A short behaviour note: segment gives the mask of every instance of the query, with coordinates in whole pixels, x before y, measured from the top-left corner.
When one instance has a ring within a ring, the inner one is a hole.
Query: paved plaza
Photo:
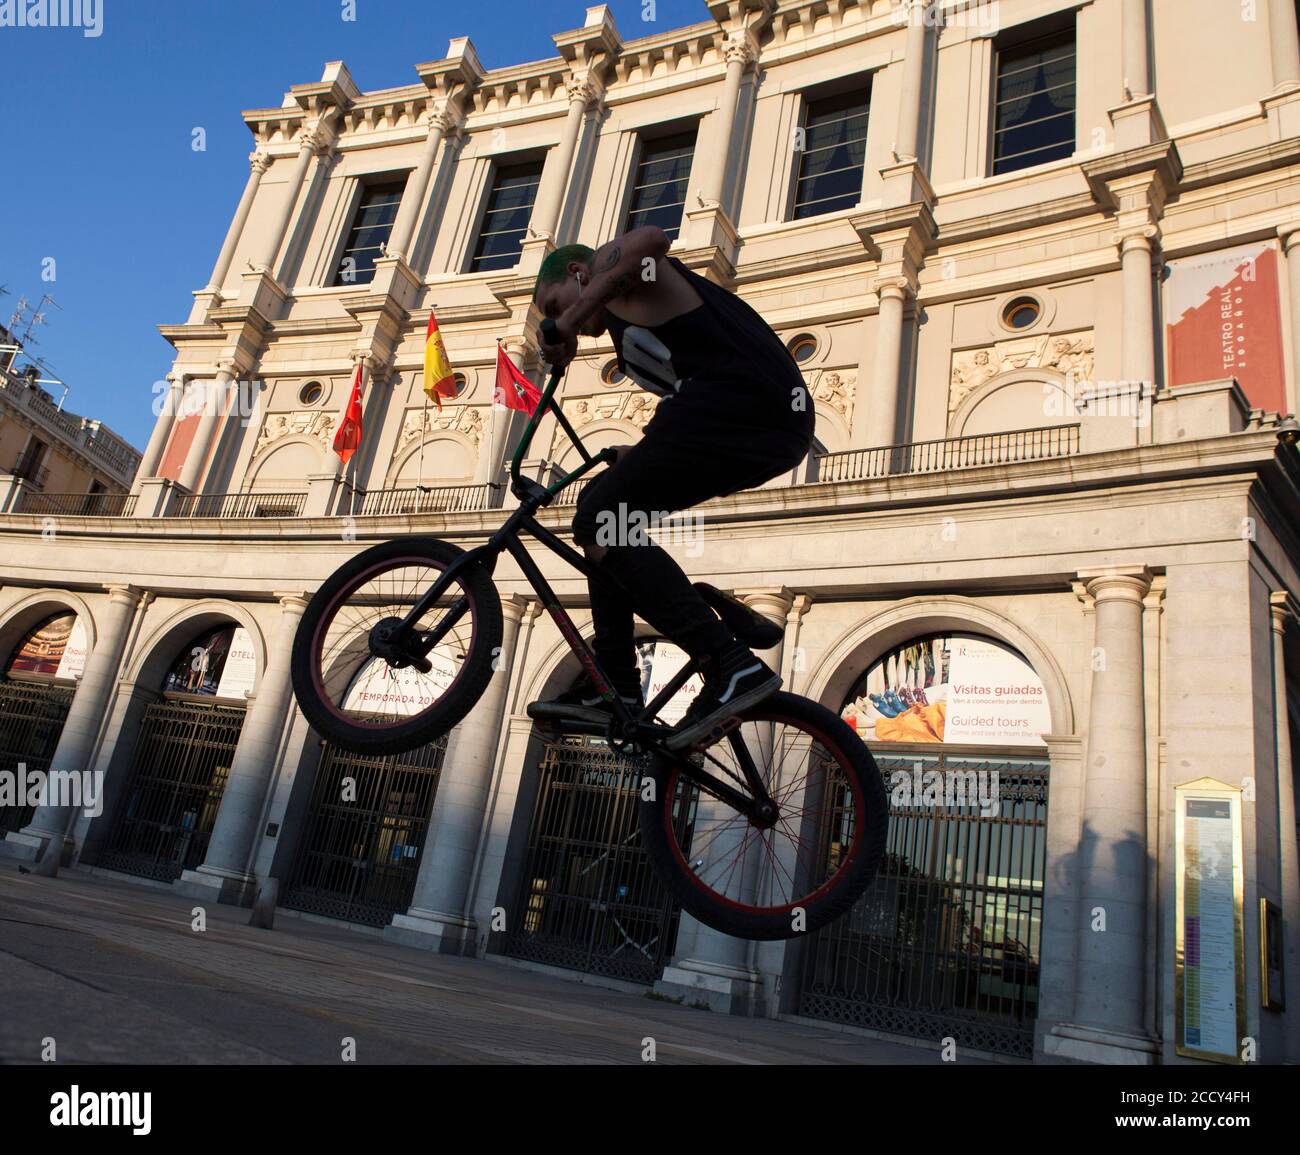
[[[207,906],[205,931],[191,929],[194,902],[171,892],[80,871],[63,871],[56,880],[21,874],[13,861],[0,863],[0,984],[6,1012],[0,1019],[0,1063],[38,1063],[44,1038],[54,1038],[59,1063],[140,1063],[326,1064],[340,1062],[344,1038],[354,1038],[357,1063],[641,1063],[645,1039],[654,1039],[655,1062],[671,1064],[937,1064],[938,1052],[824,1028],[811,1022],[754,1020],[712,1013],[626,991],[612,990],[498,961],[444,956],[390,944],[378,936],[278,913],[274,931],[250,928],[246,908]]]

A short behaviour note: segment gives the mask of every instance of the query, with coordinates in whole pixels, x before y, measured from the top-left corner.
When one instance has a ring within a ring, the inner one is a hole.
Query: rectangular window
[[[542,174],[543,160],[496,166],[492,186],[474,254],[470,266],[470,272],[511,268],[518,262]]]
[[[634,177],[631,202],[625,230],[652,224],[663,229],[670,239],[676,239],[679,234],[697,134],[695,128],[687,132],[649,140],[642,139],[640,157]]]
[[[364,186],[332,283],[334,285],[366,284],[373,280],[375,260],[382,255],[381,246],[386,244],[390,236],[406,182],[406,177],[397,180]]]
[[[857,206],[861,198],[870,97],[870,88],[865,92],[858,90],[806,102],[793,214],[795,220]]]
[[[1072,156],[1075,149],[1076,55],[1075,34],[1072,28],[997,49],[993,161],[993,174],[1009,172]]]

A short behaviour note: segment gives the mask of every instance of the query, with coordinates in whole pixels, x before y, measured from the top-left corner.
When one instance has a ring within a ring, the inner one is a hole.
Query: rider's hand
[[[557,368],[562,368],[570,363],[577,354],[577,331],[575,326],[562,317],[555,320],[555,328],[557,336],[555,343],[548,342],[544,335],[539,335],[539,345],[541,356],[549,363]]]
[[[627,453],[635,447],[633,444],[620,445],[608,447],[608,451],[613,453],[613,460],[610,464],[614,464],[621,460]]]

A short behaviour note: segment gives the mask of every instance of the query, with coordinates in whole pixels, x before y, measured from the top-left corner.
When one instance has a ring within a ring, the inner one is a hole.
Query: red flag
[[[351,395],[342,420],[333,442],[333,449],[345,465],[358,448],[362,434],[361,390],[362,386],[362,369],[359,362],[355,373]]]
[[[541,393],[533,383],[517,368],[506,354],[502,346],[498,343],[497,374],[494,395],[494,403],[509,408],[523,411],[531,416],[535,411],[541,398]]]

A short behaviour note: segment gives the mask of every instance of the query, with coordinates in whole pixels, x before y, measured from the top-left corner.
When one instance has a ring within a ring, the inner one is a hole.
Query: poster
[[[60,679],[76,679],[81,677],[85,667],[88,645],[84,625],[75,614],[69,613],[55,617],[44,623],[27,637],[11,659],[9,673],[24,673]]]
[[[444,694],[455,678],[458,668],[456,660],[439,648],[427,654],[433,668],[427,675],[411,666],[393,670],[382,658],[368,658],[348,688],[342,703],[343,710],[360,714],[372,714],[394,717],[410,716],[429,708]]]
[[[687,655],[679,648],[670,642],[659,640],[638,645],[642,677],[643,694],[648,705],[682,668],[688,660]],[[701,688],[702,682],[697,673],[688,680],[659,712],[658,717],[665,724],[674,725],[681,720]]]
[[[891,650],[875,663],[850,691],[840,715],[868,742],[1015,746],[1044,746],[1041,735],[1051,730],[1051,718],[1042,682],[1019,653],[990,639],[964,635],[942,635],[922,639]]]
[[[235,628],[214,695],[220,698],[242,699],[254,689],[257,669],[257,658],[251,637],[245,628]]]
[[[1176,788],[1177,888],[1177,940],[1175,956],[1176,1043],[1179,1054],[1232,1063],[1239,1062],[1244,1023],[1240,791],[1205,779]]]
[[[1170,261],[1165,285],[1168,353],[1168,380],[1171,387],[1236,377],[1252,407],[1286,413],[1277,247],[1271,242],[1262,242]]]

